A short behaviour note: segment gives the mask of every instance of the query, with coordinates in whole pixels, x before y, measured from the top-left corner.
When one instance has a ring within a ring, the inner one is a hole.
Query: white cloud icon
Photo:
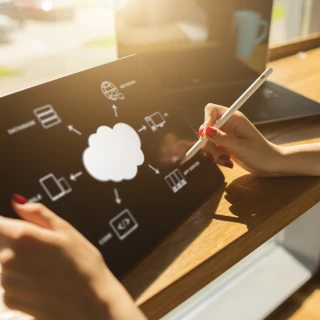
[[[110,181],[119,182],[123,180],[133,180],[137,174],[138,167],[144,163],[144,155],[141,149],[141,144],[140,137],[134,129],[128,125],[123,123],[117,123],[112,130],[112,128],[106,126],[102,126],[98,128],[97,132],[89,137],[89,147],[83,152],[83,162],[86,169],[91,176],[97,180],[105,182]]]

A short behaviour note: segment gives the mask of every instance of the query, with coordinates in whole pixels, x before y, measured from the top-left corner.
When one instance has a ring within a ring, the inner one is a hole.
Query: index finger
[[[23,226],[22,221],[3,217],[4,216],[0,216],[0,250],[1,250],[7,247],[11,246],[11,244],[17,236],[19,234],[22,232]]]
[[[214,125],[218,119],[220,119],[224,113],[229,109],[226,107],[214,104],[208,104],[205,108],[205,115],[204,122],[203,126],[206,127],[210,126],[210,127]]]

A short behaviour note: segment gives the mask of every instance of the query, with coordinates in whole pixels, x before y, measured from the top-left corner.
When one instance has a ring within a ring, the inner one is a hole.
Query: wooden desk
[[[220,275],[320,201],[320,177],[256,178],[236,166],[233,170],[222,168],[226,178],[226,183],[210,200],[158,246],[125,277],[123,283],[136,300],[149,319],[158,319],[174,308]],[[320,49],[316,49],[307,53],[308,57],[303,60],[295,56],[276,61],[270,64],[276,70],[272,80],[320,102]],[[278,144],[296,144],[320,141],[320,116],[261,126],[260,131],[270,140]]]

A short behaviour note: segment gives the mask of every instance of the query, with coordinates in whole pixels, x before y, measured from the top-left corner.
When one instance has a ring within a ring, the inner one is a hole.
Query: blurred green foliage
[[[8,77],[18,75],[20,72],[18,70],[14,70],[6,67],[0,66],[0,78],[3,77]]]
[[[272,21],[277,21],[284,20],[286,16],[286,7],[283,3],[279,3],[274,5],[272,13]]]

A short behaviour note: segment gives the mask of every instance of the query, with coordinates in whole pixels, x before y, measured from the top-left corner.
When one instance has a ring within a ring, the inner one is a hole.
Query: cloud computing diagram
[[[122,106],[117,104],[126,100],[126,96],[122,89],[135,85],[135,81],[131,81],[118,86],[109,81],[103,81],[100,86],[100,93],[106,102],[106,106],[114,116],[114,126],[101,125],[88,135],[83,133],[80,128],[69,123],[64,123],[63,115],[59,114],[55,108],[54,104],[47,104],[33,108],[33,119],[7,130],[9,135],[13,135],[21,131],[26,130],[36,125],[40,125],[41,130],[48,132],[58,126],[63,126],[69,134],[73,134],[86,142],[80,161],[81,169],[73,171],[70,175],[63,175],[59,172],[49,171],[38,179],[41,192],[29,200],[34,201],[40,201],[45,198],[55,203],[69,197],[74,191],[74,183],[81,182],[82,176],[87,175],[99,183],[112,183],[112,196],[117,207],[125,207],[125,209],[120,209],[109,222],[110,231],[99,240],[99,244],[102,246],[115,236],[120,242],[124,240],[139,228],[139,222],[130,208],[126,208],[126,201],[121,192],[122,183],[134,180],[143,166],[151,179],[156,175],[173,197],[189,184],[186,175],[177,164],[172,172],[163,173],[156,163],[150,163],[144,152],[142,141],[144,136],[156,134],[165,129],[170,117],[168,112],[154,111],[140,117],[140,126],[132,126],[121,118]]]

